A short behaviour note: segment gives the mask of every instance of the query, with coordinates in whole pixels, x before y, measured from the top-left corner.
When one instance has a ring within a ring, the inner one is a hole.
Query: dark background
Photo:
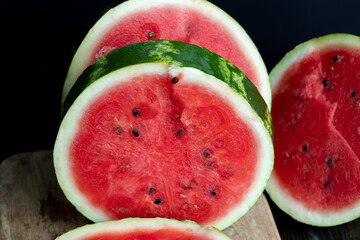
[[[1,142],[0,153],[0,160],[17,153],[47,149],[52,149],[60,122],[59,117],[62,86],[73,55],[88,30],[105,11],[121,2],[108,0],[88,1],[73,0],[51,1],[0,0],[0,78],[1,82],[0,105]],[[257,46],[269,71],[290,50],[300,43],[315,37],[326,34],[339,32],[360,35],[360,1],[356,0],[348,1],[325,0],[281,1],[258,0],[246,1],[212,0],[212,2],[224,10],[242,25]],[[327,228],[315,228],[296,223],[279,211],[272,205],[278,226],[283,238],[287,236],[286,229],[295,229],[295,234],[304,239],[345,239],[342,228],[331,228],[331,235]],[[355,237],[350,239],[360,239]]]
[[[77,48],[89,29],[104,12],[122,1],[100,0],[96,1],[90,0],[86,1],[74,0],[50,1],[0,0],[0,77],[1,81],[0,108],[1,137],[0,160],[17,153],[45,149],[52,149],[59,124],[59,118],[61,91],[65,77],[73,55]],[[303,41],[329,33],[342,32],[360,35],[360,1],[310,0],[298,1],[276,0],[228,1],[213,0],[212,2],[224,10],[242,25],[257,46],[269,71],[283,56],[287,52]]]

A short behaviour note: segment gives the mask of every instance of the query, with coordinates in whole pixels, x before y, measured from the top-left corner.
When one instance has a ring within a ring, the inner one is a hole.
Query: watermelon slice
[[[173,219],[155,218],[151,219],[130,218],[121,220],[93,224],[78,228],[62,235],[55,240],[123,240],[127,239],[146,240],[185,240],[189,239],[196,240],[231,240],[229,237],[220,231],[212,227],[208,228],[204,228],[191,221],[178,221]]]
[[[175,40],[198,45],[208,49],[220,55],[234,64],[243,71],[252,82],[258,87],[259,91],[269,106],[271,101],[271,91],[267,71],[263,61],[253,42],[239,24],[223,11],[209,2],[201,0],[183,0],[179,1],[157,0],[131,0],[125,2],[110,10],[94,25],[85,38],[78,49],[71,63],[65,82],[63,90],[63,101],[76,80],[85,68],[97,58],[112,50],[132,43],[150,40],[159,39]]]
[[[54,163],[59,183],[65,194],[78,210],[93,221],[113,220],[129,217],[163,217],[181,220],[192,220],[204,226],[215,226],[222,229],[230,225],[243,215],[256,201],[264,189],[271,172],[273,163],[273,151],[271,135],[271,120],[268,108],[255,87],[237,67],[214,53],[198,46],[175,41],[154,40],[141,43],[131,44],[115,50],[100,58],[87,68],[74,85],[63,106],[63,113],[66,113],[59,130],[54,151]]]
[[[270,74],[273,89],[273,99],[272,114],[274,125],[275,164],[273,173],[267,189],[271,197],[279,207],[299,221],[313,225],[324,226],[331,226],[350,221],[360,216],[360,144],[360,39],[355,36],[343,34],[332,34],[308,41],[300,45],[286,55]]]

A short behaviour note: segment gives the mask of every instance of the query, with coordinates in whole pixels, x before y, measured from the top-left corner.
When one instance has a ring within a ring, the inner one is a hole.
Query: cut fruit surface
[[[272,169],[273,155],[271,136],[271,123],[266,105],[254,86],[239,69],[219,56],[205,49],[187,43],[160,40],[134,44],[115,50],[99,59],[87,69],[77,82],[64,105],[65,116],[61,125],[55,146],[54,157],[56,172],[60,185],[71,202],[86,216],[95,221],[133,217],[164,217],[182,220],[192,220],[206,226],[215,226],[222,229],[233,223],[251,207],[262,193]],[[78,93],[74,89],[80,89]]]
[[[76,53],[71,64],[65,83],[63,91],[63,100],[64,100],[77,78],[87,66],[91,64],[94,60],[112,50],[132,43],[158,39],[176,40],[201,46],[210,50],[220,55],[234,64],[243,71],[248,78],[253,82],[269,106],[271,101],[271,91],[267,71],[259,53],[252,41],[246,33],[238,23],[223,11],[209,2],[196,0],[169,1],[163,0],[131,0],[123,3],[107,12],[93,27],[89,32],[81,44]]]
[[[315,225],[326,226],[340,224],[354,219],[360,216],[360,179],[359,175],[360,167],[360,148],[359,144],[360,138],[360,99],[358,95],[360,91],[360,40],[356,36],[341,34],[333,34],[309,41],[300,45],[286,55],[284,59],[275,67],[270,76],[273,87],[273,99],[272,114],[274,125],[275,164],[273,173],[267,189],[272,199],[286,212],[299,221]]]
[[[220,231],[214,228],[203,228],[191,221],[177,221],[173,219],[153,218],[146,219],[134,218],[123,219],[123,220],[99,223],[85,226],[76,229],[64,234],[55,240],[122,240],[130,239],[147,240],[185,240],[189,239],[198,240],[231,240],[230,238]]]

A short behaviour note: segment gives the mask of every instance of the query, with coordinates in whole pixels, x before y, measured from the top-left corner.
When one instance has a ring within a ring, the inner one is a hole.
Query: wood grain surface
[[[55,175],[52,160],[52,151],[46,150],[37,152],[17,154],[4,160],[0,167],[0,240],[41,240],[54,239],[58,236],[70,230],[83,225],[91,223],[76,210],[65,197],[58,185]],[[263,194],[253,208],[240,220],[225,230],[226,233],[235,240],[278,240],[280,237],[268,204],[266,199]]]

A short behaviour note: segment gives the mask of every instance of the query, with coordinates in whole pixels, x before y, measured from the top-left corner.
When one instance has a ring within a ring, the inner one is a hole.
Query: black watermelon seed
[[[323,86],[326,87],[328,86],[328,81],[329,80],[325,79],[323,81]]]
[[[308,148],[308,146],[304,145],[302,148],[303,153],[304,152],[307,152]]]
[[[339,57],[337,55],[333,57],[332,62],[334,63],[339,61]]]
[[[332,166],[332,159],[330,158],[329,157],[326,161],[326,162],[329,167]]]
[[[118,126],[116,127],[115,127],[114,131],[116,132],[114,133],[120,134],[122,131],[122,127]]]
[[[206,161],[205,163],[205,167],[208,168],[212,168],[214,163],[215,162],[210,161]]]
[[[157,191],[153,188],[150,188],[148,192],[150,194],[152,194],[156,192]]]
[[[156,204],[161,204],[162,203],[162,199],[157,199],[153,202]]]
[[[172,84],[175,84],[179,82],[179,78],[175,77],[173,77],[171,81]]]
[[[215,196],[217,194],[215,190],[213,190],[210,192],[211,196]]]
[[[356,95],[355,91],[353,90],[350,95],[351,98],[354,98]]]
[[[326,188],[329,187],[330,183],[331,182],[327,181],[322,185]]]
[[[184,190],[188,190],[193,188],[192,185],[191,181],[189,184],[182,183],[181,186]]]
[[[133,129],[132,132],[133,136],[138,137],[139,137],[139,132],[137,130]]]
[[[205,157],[210,157],[211,155],[209,152],[205,151],[201,154]]]
[[[153,38],[155,35],[156,34],[152,31],[151,30],[148,34],[147,32],[147,38]]]
[[[132,112],[135,117],[138,117],[140,114],[139,110],[137,109],[133,109]]]
[[[181,182],[180,185],[184,190],[194,189],[192,188],[194,187],[198,184],[197,183],[195,179],[191,179],[191,180],[185,183],[186,182]]]
[[[179,136],[183,134],[183,129],[181,128],[179,128],[176,133],[176,135],[178,135]]]

